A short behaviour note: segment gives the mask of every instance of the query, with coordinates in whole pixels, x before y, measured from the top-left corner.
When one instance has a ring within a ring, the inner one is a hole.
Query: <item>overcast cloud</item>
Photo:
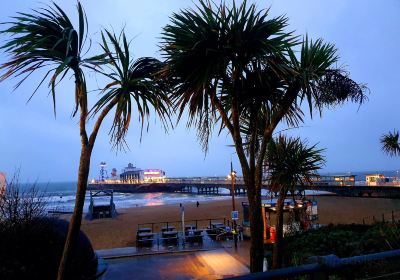
[[[321,37],[337,46],[340,56],[340,66],[346,66],[354,80],[367,84],[371,91],[369,102],[359,108],[354,104],[347,104],[332,111],[325,111],[321,119],[316,115],[312,121],[308,117],[302,128],[290,131],[291,135],[298,135],[326,149],[327,162],[324,172],[376,170],[396,170],[400,168],[400,158],[389,158],[381,152],[379,138],[383,133],[400,127],[400,73],[398,66],[400,59],[399,47],[400,43],[400,2],[395,0],[389,1],[316,1],[276,0],[272,1],[257,1],[259,9],[271,6],[271,16],[286,14],[290,20],[289,30],[294,30],[300,35],[308,33],[311,38]],[[79,161],[80,143],[77,119],[72,117],[74,88],[72,80],[62,83],[57,92],[57,119],[53,115],[51,98],[46,87],[42,87],[38,94],[26,105],[28,99],[40,78],[40,74],[32,77],[20,88],[12,93],[13,86],[17,80],[10,80],[0,83],[0,170],[10,174],[20,166],[23,179],[55,182],[75,180]],[[109,119],[104,124],[93,152],[90,178],[97,177],[99,161],[106,161],[110,169],[115,166],[119,171],[130,162],[141,168],[159,168],[165,170],[168,176],[178,176],[223,175],[228,173],[230,158],[234,159],[235,170],[241,171],[228,134],[214,135],[207,156],[202,152],[194,130],[188,130],[184,123],[165,134],[158,120],[151,119],[149,132],[145,133],[141,143],[139,123],[134,118],[127,139],[131,149],[125,153],[112,151],[108,139]],[[157,47],[162,27],[168,23],[170,14],[184,8],[193,7],[196,1],[173,0],[163,1],[154,0],[140,1],[135,0],[91,1],[82,1],[86,10],[89,22],[89,33],[94,45],[92,52],[96,52],[100,28],[105,27],[119,31],[124,25],[128,35],[132,40],[131,48],[136,57],[149,56],[161,57]],[[6,21],[18,11],[25,12],[41,6],[39,1],[12,1],[4,0],[0,12],[0,22]],[[89,87],[95,89],[106,82],[100,77],[88,73]],[[75,18],[75,1],[55,1]],[[0,61],[4,63],[6,56],[0,52]],[[92,92],[92,101],[97,98],[97,93]],[[2,42],[7,38],[1,37]]]

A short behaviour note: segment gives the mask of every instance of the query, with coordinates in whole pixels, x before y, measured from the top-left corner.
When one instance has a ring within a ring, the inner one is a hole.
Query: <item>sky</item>
[[[369,101],[361,106],[349,103],[331,110],[325,110],[320,118],[317,114],[311,119],[308,114],[302,127],[290,130],[289,134],[307,139],[310,144],[318,143],[318,147],[326,149],[324,153],[327,161],[322,172],[342,172],[392,170],[400,170],[400,157],[391,158],[382,153],[379,139],[383,133],[400,128],[400,72],[398,68],[400,57],[398,49],[400,42],[400,2],[396,0],[358,0],[348,1],[290,0],[254,1],[260,9],[270,7],[271,16],[286,15],[289,19],[288,30],[293,30],[298,36],[307,34],[312,38],[321,38],[336,45],[340,58],[338,65],[346,68],[356,82],[367,84],[370,90]],[[37,84],[41,79],[43,72],[34,75],[14,92],[13,87],[18,80],[12,79],[0,82],[0,170],[11,176],[19,168],[22,180],[46,182],[76,181],[79,160],[80,146],[78,119],[71,116],[74,103],[73,79],[62,82],[57,89],[57,118],[53,114],[52,99],[45,85],[31,100],[27,102]],[[141,168],[157,168],[165,170],[168,176],[208,176],[228,174],[232,158],[235,169],[240,173],[240,167],[228,133],[213,134],[207,155],[202,151],[194,129],[188,129],[184,121],[166,133],[157,118],[151,118],[148,132],[144,132],[141,142],[139,121],[135,115],[126,139],[130,150],[119,152],[113,150],[109,142],[110,117],[104,122],[93,151],[89,178],[98,178],[100,161],[106,161],[110,171],[114,166],[119,171],[130,162]],[[89,22],[89,35],[92,41],[92,54],[98,50],[99,32],[102,28],[112,28],[117,31],[124,27],[127,35],[131,40],[131,50],[136,58],[145,56],[162,57],[158,47],[163,26],[167,24],[172,13],[194,6],[198,1],[180,0],[161,1],[157,0],[110,0],[96,1],[82,0]],[[51,1],[14,1],[4,0],[0,12],[0,22],[7,21],[18,12],[27,12]],[[56,1],[76,23],[76,1]],[[106,80],[92,73],[87,73],[88,88],[94,90],[105,84]],[[94,91],[89,93],[91,105],[100,95]],[[0,64],[8,58],[0,51]],[[8,38],[0,36],[1,43]]]

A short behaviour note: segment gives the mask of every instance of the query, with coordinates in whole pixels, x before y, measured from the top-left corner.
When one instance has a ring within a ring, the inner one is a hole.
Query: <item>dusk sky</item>
[[[382,153],[379,139],[383,133],[400,128],[400,72],[399,68],[400,58],[400,1],[372,1],[354,0],[320,1],[275,0],[271,1],[254,1],[261,8],[271,7],[271,16],[286,14],[289,19],[288,30],[294,30],[299,35],[309,34],[311,38],[322,38],[336,45],[340,56],[339,66],[345,66],[355,81],[367,84],[370,90],[369,101],[359,108],[357,104],[347,104],[329,111],[325,109],[321,119],[317,113],[312,121],[308,116],[302,128],[291,130],[289,134],[307,138],[310,144],[319,143],[320,148],[326,148],[325,154],[327,162],[323,172],[338,172],[396,170],[400,169],[400,157],[391,158]],[[17,168],[21,169],[22,180],[51,182],[76,180],[79,160],[80,146],[78,119],[71,117],[74,103],[73,79],[62,82],[57,89],[57,119],[53,115],[52,100],[47,87],[43,86],[29,103],[27,102],[43,73],[34,74],[23,86],[13,92],[13,87],[18,80],[12,79],[0,83],[0,169],[10,176]],[[157,168],[165,170],[168,176],[211,176],[228,174],[231,156],[234,161],[234,168],[240,172],[240,167],[233,149],[230,135],[224,133],[218,137],[216,132],[211,141],[209,152],[205,155],[202,151],[194,129],[188,130],[184,121],[166,135],[158,120],[151,118],[149,132],[145,132],[140,143],[140,127],[134,115],[127,138],[130,150],[126,152],[115,152],[109,143],[110,118],[104,123],[93,151],[90,178],[98,177],[99,163],[106,160],[109,169],[115,167],[119,171],[130,162],[140,168]],[[91,1],[82,1],[89,21],[89,35],[93,43],[90,53],[95,54],[98,49],[99,31],[104,27],[119,31],[124,25],[128,37],[132,38],[131,49],[136,57],[151,56],[162,58],[158,48],[161,30],[169,21],[169,15],[184,8],[193,7],[197,1],[175,0],[160,1],[156,0],[139,1],[133,0]],[[32,8],[37,8],[51,1],[1,1],[0,22],[5,22],[17,12],[28,12]],[[106,80],[88,71],[87,76],[89,90],[94,90],[105,84]],[[76,21],[75,1],[55,1]],[[90,92],[92,104],[99,96],[97,92]],[[0,63],[7,61],[4,53],[0,51]],[[2,36],[0,40],[4,42],[7,38]]]

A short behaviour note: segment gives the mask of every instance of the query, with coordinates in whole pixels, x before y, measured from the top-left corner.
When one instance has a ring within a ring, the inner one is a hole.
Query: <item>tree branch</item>
[[[107,106],[103,109],[101,113],[97,119],[92,132],[89,139],[89,144],[91,148],[92,149],[94,145],[98,132],[102,123],[102,122],[109,112],[118,102],[118,98],[116,96],[111,102],[107,104]]]
[[[296,99],[300,90],[300,86],[296,83],[291,87],[289,87],[281,103],[281,107],[277,112],[273,114],[270,123],[265,128],[260,149],[256,167],[256,182],[261,182],[262,172],[262,166],[264,159],[263,155],[265,154],[268,144],[272,137],[272,134],[276,127],[285,115],[287,111]]]
[[[233,96],[232,101],[232,109],[231,107],[232,113],[233,132],[232,136],[234,141],[237,154],[242,166],[243,172],[247,174],[243,174],[244,178],[250,174],[250,169],[249,164],[247,161],[245,153],[243,147],[243,143],[240,132],[239,113],[238,105],[238,101],[236,96]]]

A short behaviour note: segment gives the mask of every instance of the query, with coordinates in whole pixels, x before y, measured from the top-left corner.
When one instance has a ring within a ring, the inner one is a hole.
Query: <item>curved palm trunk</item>
[[[283,215],[284,201],[286,197],[287,193],[287,190],[283,189],[282,189],[279,194],[278,201],[277,199],[276,224],[276,235],[275,242],[273,250],[273,266],[272,264],[273,269],[277,269],[282,267],[283,259]]]
[[[86,131],[86,119],[88,114],[87,107],[86,96],[81,101],[80,105],[81,109],[80,118],[80,126],[81,148],[80,162],[78,172],[78,177],[76,199],[73,215],[71,217],[68,229],[68,233],[66,239],[63,252],[58,271],[57,280],[62,280],[68,278],[68,270],[67,270],[73,254],[73,250],[76,250],[76,243],[79,236],[85,198],[90,167],[91,156],[95,141],[101,125],[105,117],[118,101],[115,97],[104,109],[99,116],[94,126],[89,139],[88,139]],[[77,82],[77,91],[82,89],[81,85]]]
[[[78,173],[78,178],[76,198],[74,211],[72,217],[71,215],[67,236],[61,261],[59,267],[57,280],[67,279],[67,267],[70,262],[73,251],[77,249],[75,245],[79,236],[80,228],[81,224],[86,191],[89,172],[90,166],[90,161],[92,149],[88,145],[82,144],[82,148],[80,157],[80,161]]]

